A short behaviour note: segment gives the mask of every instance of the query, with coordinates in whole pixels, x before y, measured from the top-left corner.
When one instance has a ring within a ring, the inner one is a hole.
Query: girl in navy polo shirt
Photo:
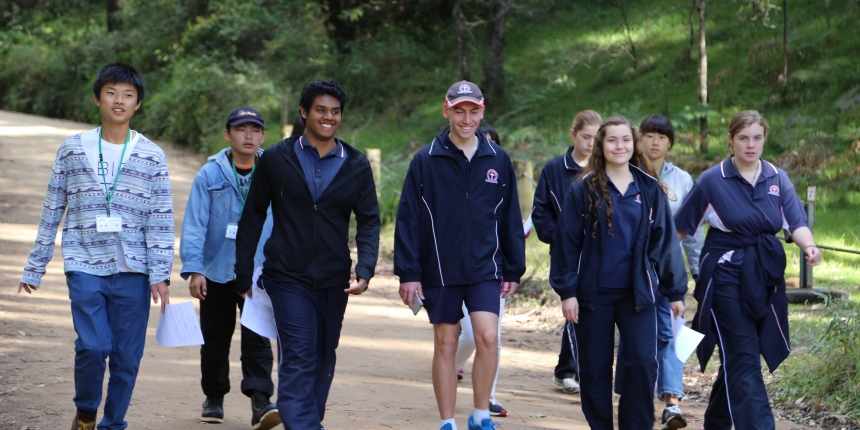
[[[821,254],[806,223],[806,217],[793,185],[784,171],[761,158],[769,126],[758,111],[742,111],[731,120],[728,136],[732,156],[702,173],[675,217],[679,236],[692,235],[706,223],[710,225],[700,261],[700,272],[694,295],[699,305],[693,324],[694,329],[706,335],[696,352],[703,371],[717,344],[720,348],[720,367],[705,415],[704,428],[709,430],[730,429],[774,429],[775,425],[761,373],[760,354],[764,357],[771,372],[786,358],[790,350],[784,275],[786,259],[782,245],[774,235],[782,229],[790,233],[791,239],[805,252],[807,265],[814,266],[820,262]]]
[[[582,409],[591,429],[613,429],[612,396],[612,369],[615,325],[619,329],[624,348],[618,360],[628,369],[622,385],[623,395],[620,400],[618,422],[621,429],[651,429],[654,423],[654,391],[658,368],[656,357],[657,329],[656,299],[661,294],[668,298],[674,315],[680,316],[684,313],[683,297],[687,289],[687,276],[667,196],[640,146],[635,128],[626,118],[615,116],[604,121],[598,130],[591,159],[582,180],[574,183],[567,192],[553,245],[551,270],[552,284],[562,300],[564,318],[574,323],[576,335],[580,344],[580,368]]]

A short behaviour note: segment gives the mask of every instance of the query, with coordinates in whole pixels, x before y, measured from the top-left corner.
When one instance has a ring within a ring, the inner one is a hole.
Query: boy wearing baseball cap
[[[400,294],[404,303],[411,307],[416,296],[422,300],[434,327],[433,383],[442,422],[440,430],[457,430],[454,419],[457,379],[454,364],[464,303],[471,317],[477,349],[473,366],[474,412],[468,419],[468,430],[494,430],[488,407],[498,358],[497,331],[501,297],[508,297],[514,293],[525,270],[525,244],[516,186],[516,176],[511,160],[501,147],[487,139],[478,129],[484,113],[484,99],[478,85],[462,80],[449,88],[442,108],[451,129],[440,134],[428,145],[417,152],[410,164],[401,197],[395,231],[394,272],[401,278]]]
[[[223,137],[231,145],[209,158],[194,180],[187,204],[181,236],[180,253],[183,265],[181,275],[183,279],[191,279],[189,287],[190,295],[200,300],[200,322],[204,340],[201,350],[201,386],[206,397],[200,419],[203,423],[222,423],[224,417],[223,396],[230,391],[229,368],[229,350],[236,323],[236,308],[243,310],[244,298],[235,293],[235,276],[236,236],[239,222],[252,181],[257,159],[264,152],[259,148],[265,139],[265,122],[259,111],[247,106],[235,108],[228,116]],[[252,429],[271,429],[281,423],[277,407],[269,401],[274,389],[272,378],[273,356],[269,339],[241,326],[242,393],[251,398]],[[262,245],[271,232],[272,221],[269,215],[265,223]],[[255,259],[257,266],[263,265],[260,246]]]

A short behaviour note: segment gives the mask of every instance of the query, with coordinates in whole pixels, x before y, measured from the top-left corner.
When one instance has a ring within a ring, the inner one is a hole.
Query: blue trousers
[[[657,319],[657,352],[658,364],[657,393],[661,400],[665,394],[671,394],[679,398],[683,397],[683,381],[684,363],[680,361],[675,353],[674,337],[672,330],[672,321],[674,317],[667,298],[661,295],[656,297]],[[620,361],[616,366],[615,387],[615,392],[621,396],[622,382],[626,373],[626,368]],[[618,353],[619,357],[623,350],[623,343],[619,342]]]
[[[575,331],[571,322],[567,321],[564,326],[562,337],[561,349],[559,355],[558,362],[554,371],[554,376],[559,379],[574,378],[579,381],[578,345]]]
[[[600,288],[592,311],[581,305],[579,316],[579,323],[575,325],[575,331],[582,349],[580,353],[580,377],[582,410],[592,430],[613,430],[612,391],[612,367],[614,355],[614,331],[617,324],[624,347],[618,361],[628,369],[622,385],[624,394],[620,400],[618,418],[619,428],[633,430],[651,429],[654,424],[654,406],[653,399],[658,367],[656,356],[657,321],[655,307],[636,313],[633,290]]]
[[[704,416],[704,427],[708,430],[730,430],[733,425],[735,429],[753,430],[774,430],[775,424],[764,383],[761,368],[759,339],[756,324],[744,315],[741,307],[739,285],[735,282],[721,280],[717,274],[713,288],[712,316],[717,332],[717,342],[720,352],[720,368],[712,389],[709,403]]]
[[[75,342],[75,364],[74,368],[75,390],[74,402],[80,412],[88,416],[96,416],[100,404],[107,359],[110,373],[103,417],[97,429],[125,429],[129,425],[124,419],[130,402],[144,348],[149,312],[149,303],[151,292],[148,275],[133,273],[122,273],[106,276],[97,276],[75,271],[66,272],[74,327],[78,336]]]
[[[349,295],[339,288],[317,290],[291,283],[278,283],[264,279],[261,283],[271,298],[279,339],[278,391],[277,404],[282,422],[286,430],[299,430],[320,429],[324,418],[326,402],[332,382],[336,363],[336,352]]]

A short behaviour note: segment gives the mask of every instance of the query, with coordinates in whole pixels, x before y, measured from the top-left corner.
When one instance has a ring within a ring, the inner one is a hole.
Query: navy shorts
[[[457,324],[464,316],[462,308],[464,302],[469,312],[482,311],[491,312],[497,315],[500,313],[501,281],[497,280],[491,280],[469,285],[436,287],[424,289],[424,306],[428,313],[430,323],[435,324],[445,323],[450,324]]]

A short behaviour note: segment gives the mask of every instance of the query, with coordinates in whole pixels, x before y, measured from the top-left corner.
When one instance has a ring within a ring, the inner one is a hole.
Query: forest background
[[[378,148],[382,151],[381,213],[386,224],[382,252],[392,253],[391,233],[404,174],[411,155],[442,129],[442,97],[450,84],[464,77],[481,85],[488,99],[486,121],[495,126],[512,158],[536,166],[525,175],[535,181],[544,162],[562,153],[569,144],[570,119],[581,109],[595,109],[605,117],[619,113],[637,122],[653,112],[671,117],[678,132],[670,160],[696,175],[725,157],[728,120],[740,109],[760,109],[772,126],[763,157],[787,171],[801,196],[810,184],[818,188],[815,229],[819,244],[860,250],[857,224],[860,201],[860,0],[618,0],[0,0],[0,109],[93,123],[101,120],[91,100],[92,81],[103,64],[118,60],[134,65],[146,76],[147,96],[132,125],[151,138],[171,141],[207,155],[227,145],[219,135],[229,110],[247,103],[262,111],[268,123],[267,146],[280,140],[282,127],[297,120],[299,94],[304,83],[317,78],[335,78],[350,93],[339,136],[360,149]],[[825,251],[824,264],[815,270],[815,285],[849,291],[849,299],[820,306],[792,306],[793,355],[770,388],[775,401],[816,405],[816,409],[860,417],[860,259],[857,255]],[[534,238],[529,239],[529,273],[517,298],[524,303],[547,307],[557,300],[546,284],[546,248]],[[798,275],[797,247],[786,246],[790,256],[788,276]]]

